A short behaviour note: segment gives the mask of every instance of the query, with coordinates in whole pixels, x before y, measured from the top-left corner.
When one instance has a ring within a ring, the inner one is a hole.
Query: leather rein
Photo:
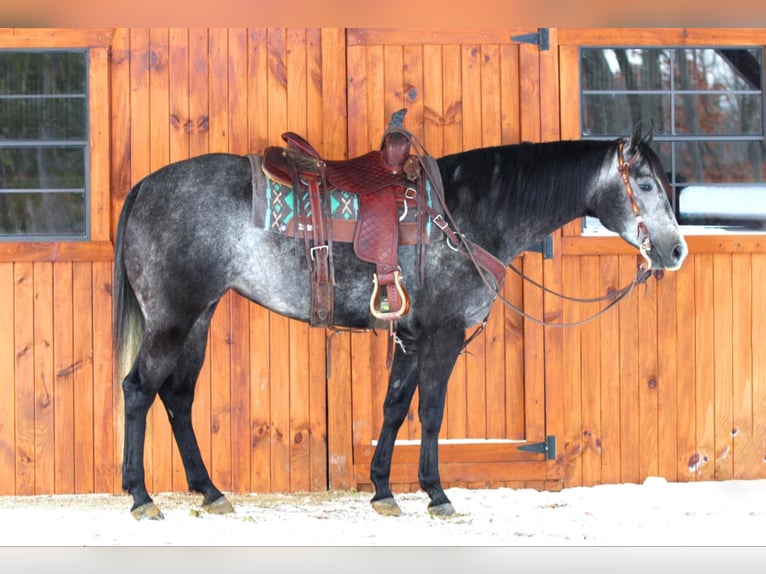
[[[569,301],[584,303],[592,303],[609,301],[609,304],[595,314],[580,321],[565,323],[553,323],[530,315],[503,296],[501,292],[502,286],[487,279],[485,266],[479,264],[472,254],[476,247],[460,232],[449,211],[443,197],[443,189],[440,178],[434,186],[442,203],[447,217],[455,230],[450,236],[457,239],[473,262],[481,278],[487,286],[504,305],[523,317],[539,325],[559,328],[580,326],[596,319],[621,301],[638,285],[644,283],[654,273],[657,278],[661,278],[662,270],[651,271],[652,262],[649,256],[652,246],[647,229],[642,216],[629,179],[629,170],[637,158],[637,153],[626,161],[623,156],[624,141],[619,141],[617,152],[618,169],[636,221],[639,240],[639,251],[646,262],[646,266],[639,266],[636,277],[626,286],[616,290],[611,290],[605,295],[593,298],[578,298],[564,295],[548,288],[525,275],[512,264],[509,265],[512,270],[524,279],[545,292]],[[465,342],[466,346],[486,327],[488,316]],[[428,171],[428,175],[434,182],[434,176]]]

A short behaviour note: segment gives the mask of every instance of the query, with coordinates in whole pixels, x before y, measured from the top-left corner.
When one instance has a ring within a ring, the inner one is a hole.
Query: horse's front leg
[[[417,383],[417,356],[415,343],[400,332],[405,351],[397,347],[394,357],[384,404],[384,417],[378,441],[371,464],[370,476],[375,489],[375,494],[371,501],[372,506],[379,514],[396,516],[400,515],[401,511],[393,496],[390,487],[390,474],[392,457],[396,435],[407,415]]]
[[[421,424],[421,445],[418,477],[420,485],[430,497],[429,512],[433,517],[449,517],[454,515],[455,511],[441,485],[438,462],[438,438],[444,413],[447,385],[458,355],[464,344],[464,330],[458,329],[441,328],[431,336],[422,338],[419,348],[419,417]]]

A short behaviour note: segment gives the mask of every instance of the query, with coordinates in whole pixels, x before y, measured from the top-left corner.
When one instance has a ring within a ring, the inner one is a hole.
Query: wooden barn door
[[[349,156],[357,155],[379,147],[381,135],[394,111],[408,108],[404,126],[413,131],[434,157],[472,148],[558,138],[558,71],[555,51],[531,43],[542,36],[533,30],[507,30],[492,32],[437,32],[349,30],[347,36],[348,128]],[[444,484],[469,486],[500,485],[553,487],[560,476],[550,458],[555,457],[545,416],[545,335],[542,328],[495,303],[486,331],[474,340],[459,360],[449,384],[445,419],[440,437],[440,462]],[[362,488],[369,484],[369,466],[382,419],[382,406],[387,386],[386,337],[367,334],[350,337],[350,397],[352,406],[353,482]],[[401,488],[417,488],[417,467],[420,432],[416,396],[395,448],[391,479]],[[509,271],[504,295],[536,317],[544,315],[543,296],[537,288],[523,285],[519,277]],[[541,281],[554,270],[556,239],[553,260],[529,251],[516,262],[531,278]]]

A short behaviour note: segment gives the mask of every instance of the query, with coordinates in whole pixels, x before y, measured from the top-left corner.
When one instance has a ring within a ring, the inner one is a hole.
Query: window
[[[640,120],[645,130],[654,124],[654,147],[667,170],[672,189],[672,202],[680,224],[742,230],[766,229],[766,174],[764,128],[763,48],[718,47],[714,48],[589,48],[580,49],[581,99],[581,138],[614,138],[629,134],[634,123]],[[587,230],[598,230],[598,223],[588,218],[585,224]]]
[[[0,49],[0,241],[87,240],[89,236],[89,161],[88,52],[84,49]]]

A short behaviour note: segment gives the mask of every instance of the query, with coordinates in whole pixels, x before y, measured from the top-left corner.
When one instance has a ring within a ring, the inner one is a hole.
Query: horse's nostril
[[[685,257],[686,253],[686,248],[684,244],[678,243],[674,248],[672,252],[673,259],[676,261],[680,261]]]

